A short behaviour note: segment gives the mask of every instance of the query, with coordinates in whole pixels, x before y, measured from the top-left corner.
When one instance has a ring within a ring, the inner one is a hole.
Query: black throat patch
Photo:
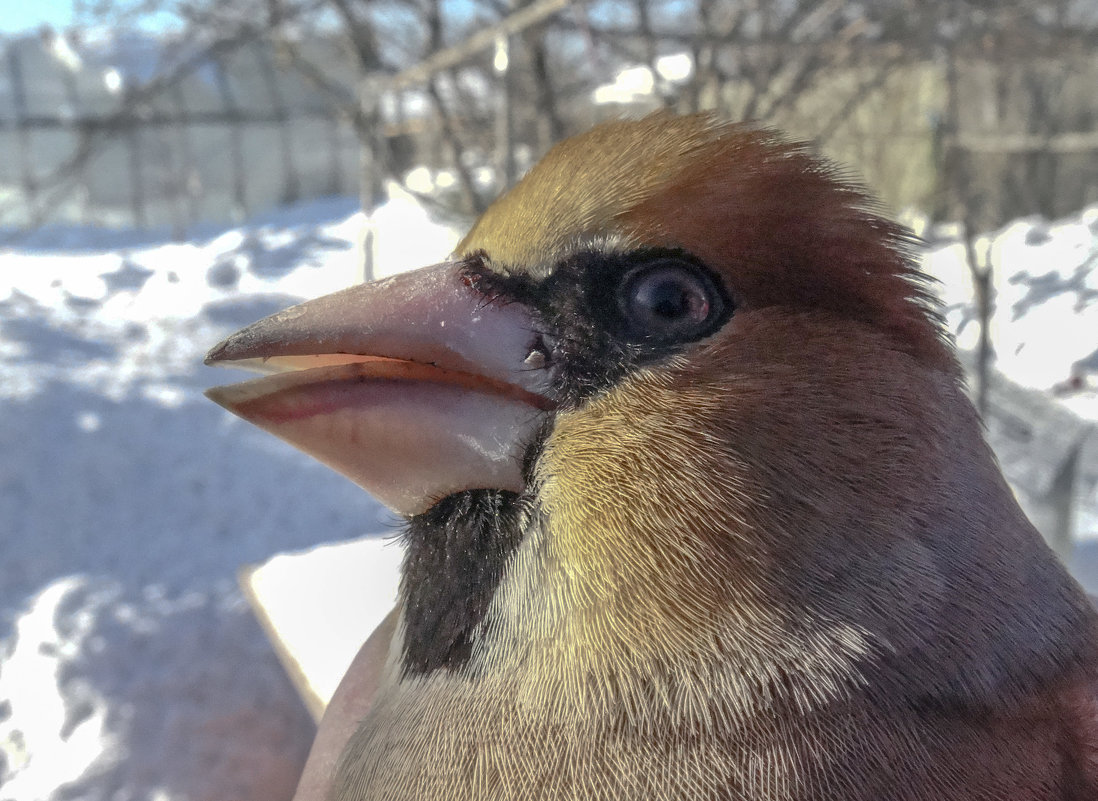
[[[508,491],[483,489],[460,492],[443,499],[428,511],[410,519],[403,536],[407,546],[400,586],[404,607],[405,632],[403,654],[404,676],[429,674],[437,670],[459,671],[469,659],[475,637],[512,554],[522,538],[522,511],[518,496]]]

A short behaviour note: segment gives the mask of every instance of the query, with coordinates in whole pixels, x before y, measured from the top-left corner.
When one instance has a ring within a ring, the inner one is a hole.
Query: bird
[[[1098,795],[1098,613],[1019,508],[987,444],[929,283],[917,267],[915,238],[883,213],[867,191],[812,149],[760,124],[662,112],[636,119],[613,119],[558,144],[478,219],[443,263],[307,301],[237,332],[210,351],[206,361],[270,374],[209,392],[212,400],[344,473],[400,515],[406,551],[396,609],[376,663],[376,688],[327,777],[331,801],[647,800],[838,801],[1093,801]]]

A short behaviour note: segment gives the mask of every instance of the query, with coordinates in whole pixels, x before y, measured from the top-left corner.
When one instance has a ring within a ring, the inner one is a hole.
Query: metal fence
[[[170,225],[179,230],[198,220],[235,221],[267,207],[310,197],[359,192],[361,143],[330,97],[279,58],[275,47],[260,39],[206,56],[180,79],[152,92],[145,83],[163,73],[168,44],[151,37],[112,42],[109,54],[87,45],[75,49],[60,35],[46,34],[0,41],[0,227],[23,228],[51,221],[137,227]],[[961,113],[952,132],[940,126],[945,94],[943,67],[930,61],[903,64],[869,95],[851,70],[823,76],[796,104],[797,112],[774,121],[801,137],[816,138],[819,120],[850,104],[851,110],[821,145],[843,163],[854,165],[894,207],[921,206],[950,218],[958,212],[942,202],[944,152],[961,150],[971,155],[972,188],[964,197],[985,207],[984,227],[1033,211],[1056,217],[1098,200],[1098,109],[1098,55],[1088,52],[1063,59],[999,62],[986,55],[970,58],[963,69]],[[404,147],[437,167],[459,158],[459,147],[441,145],[431,103],[420,86],[426,77],[466,61],[499,31],[484,30],[462,45],[439,53],[389,80],[383,117],[390,138],[411,130]],[[318,40],[299,44],[347,98],[355,98],[360,76],[334,43]],[[504,125],[470,125],[480,156],[501,152]],[[709,99],[709,105],[737,114],[737,82],[729,81]],[[577,94],[578,127],[601,114],[635,113],[645,106],[594,111]],[[499,86],[479,85],[475,103],[487,110],[510,104],[487,95],[510,84],[501,80]],[[592,94],[609,75],[584,75],[580,94]],[[540,0],[541,15],[565,4],[565,0]],[[515,142],[505,142],[511,156],[496,160],[513,166]],[[517,12],[506,24],[528,24]],[[449,105],[468,109],[468,96]]]
[[[263,208],[314,196],[356,193],[359,147],[353,131],[329,101],[290,70],[278,67],[270,48],[255,43],[210,60],[169,87],[146,98],[135,98],[135,79],[143,66],[130,64],[128,75],[110,64],[78,57],[60,37],[42,36],[0,41],[0,227],[27,227],[51,220],[101,225],[172,226],[180,228],[200,220],[238,220]]]

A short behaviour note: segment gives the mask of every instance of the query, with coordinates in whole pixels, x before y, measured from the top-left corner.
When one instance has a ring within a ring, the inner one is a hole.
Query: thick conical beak
[[[541,341],[527,309],[523,305],[490,303],[463,280],[464,263],[446,263],[348,289],[286,309],[237,332],[208,352],[206,363],[274,373],[270,376],[206,391],[209,397],[224,408],[298,447],[359,484],[396,512],[406,515],[422,513],[448,494],[481,487],[522,491],[522,457],[549,408]]]

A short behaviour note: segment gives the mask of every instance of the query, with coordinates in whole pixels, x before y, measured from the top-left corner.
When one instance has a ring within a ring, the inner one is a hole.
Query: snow
[[[659,56],[655,61],[655,69],[646,65],[630,66],[619,71],[612,82],[596,87],[591,93],[592,101],[597,105],[617,104],[628,105],[640,103],[650,100],[658,88],[679,84],[689,79],[694,71],[692,57],[686,53]]]
[[[413,199],[400,193],[369,222],[348,199],[327,199],[279,211],[235,229],[198,229],[187,241],[173,242],[163,233],[55,227],[0,243],[0,331],[0,515],[5,553],[0,563],[0,799],[288,799],[314,727],[238,588],[237,571],[279,553],[391,531],[394,521],[373,500],[339,476],[205,401],[201,390],[234,377],[201,364],[205,350],[233,330],[295,301],[339,289],[358,278],[365,228],[374,225],[378,275],[438,261],[455,245],[457,232],[431,220]],[[1098,416],[1098,208],[1060,222],[1023,220],[989,236],[987,243],[1002,266],[994,335],[1003,396],[1025,411],[1026,437],[999,415],[988,429],[1018,492],[1039,499],[1051,485],[1055,466]],[[930,252],[926,265],[940,278],[951,324],[964,344],[971,342],[970,288],[958,245],[945,241]],[[1098,577],[1098,529],[1093,446],[1085,459],[1077,563]]]
[[[1098,205],[1068,220],[1051,223],[1035,218],[1014,221],[999,231],[978,239],[976,247],[981,258],[989,251],[994,265],[993,290],[996,303],[991,325],[997,369],[1022,386],[1051,391],[1070,381],[1087,360],[1094,360],[1091,371],[1098,374]],[[936,248],[927,260],[926,269],[941,281],[948,320],[962,349],[975,348],[978,332],[970,303],[973,287],[962,244],[958,243]],[[1066,406],[1091,419],[1098,419],[1098,393],[1090,392],[1063,399]]]
[[[398,539],[369,537],[316,547],[303,552],[281,553],[247,573],[244,585],[289,672],[316,718],[327,706],[360,647],[396,604],[399,579],[399,566],[405,554],[404,543]],[[354,616],[338,615],[338,610],[356,609]]]
[[[1079,460],[1075,535],[1079,541],[1069,562],[1089,590],[1098,593],[1098,467],[1098,206],[1092,206],[1069,218],[1053,222],[1035,218],[1020,219],[976,239],[978,258],[992,257],[994,306],[990,327],[995,373],[987,434],[1023,506],[1041,530],[1050,530],[1049,510],[1041,508],[1062,462],[1078,448]],[[973,286],[962,243],[954,237],[931,248],[924,259],[924,269],[937,281],[948,324],[963,355],[975,347],[978,331],[973,303]]]
[[[204,388],[233,380],[233,372],[202,366],[203,353],[229,332],[293,302],[344,287],[359,275],[358,243],[366,221],[348,198],[309,203],[232,230],[204,231],[186,243],[146,234],[67,228],[40,231],[0,251],[0,515],[5,555],[0,564],[0,799],[68,798],[289,799],[313,733],[313,724],[237,588],[237,570],[283,551],[392,531],[392,517],[355,486],[272,438],[229,416],[201,396]],[[457,241],[453,230],[430,223],[421,208],[400,197],[378,212],[377,247],[385,269],[412,267],[392,254],[398,239],[410,245],[402,256],[438,262]]]

